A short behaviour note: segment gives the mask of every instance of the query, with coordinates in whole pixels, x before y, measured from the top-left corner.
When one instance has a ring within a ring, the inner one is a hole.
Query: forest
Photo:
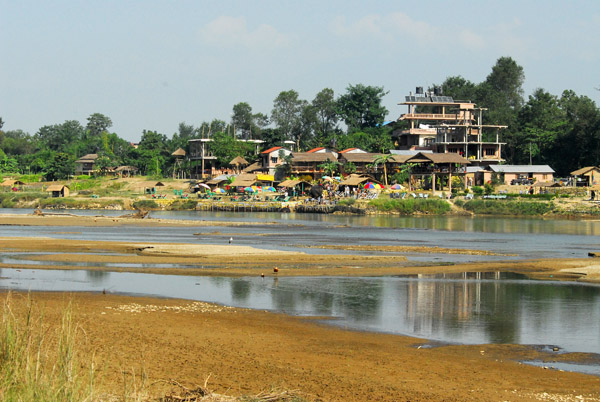
[[[0,175],[19,173],[42,175],[47,181],[68,178],[74,173],[74,161],[86,154],[99,154],[96,164],[100,171],[123,165],[138,167],[140,173],[158,177],[171,176],[176,159],[170,154],[180,147],[188,152],[188,140],[198,138],[212,138],[211,146],[220,163],[226,165],[236,156],[241,155],[251,162],[255,160],[254,148],[239,139],[259,139],[265,141],[264,148],[281,145],[286,141],[295,141],[298,150],[303,151],[319,146],[324,146],[339,150],[354,147],[371,152],[386,153],[395,148],[390,133],[406,124],[396,120],[403,110],[388,111],[382,104],[382,100],[388,93],[383,86],[348,85],[344,93],[337,95],[329,88],[322,89],[311,101],[302,99],[294,89],[283,91],[274,99],[271,113],[255,112],[247,101],[233,105],[231,122],[215,119],[195,125],[181,122],[170,136],[156,131],[144,130],[136,147],[111,130],[111,117],[98,113],[91,114],[84,123],[74,120],[45,125],[32,134],[19,129],[3,131],[4,119],[0,116]],[[441,87],[443,94],[458,100],[469,100],[488,110],[484,116],[483,124],[508,125],[500,141],[507,143],[502,154],[508,164],[548,164],[562,177],[581,167],[597,165],[600,158],[600,111],[593,100],[567,89],[558,96],[538,87],[526,99],[523,88],[525,77],[524,69],[510,57],[500,57],[483,82],[476,83],[460,76],[452,76],[431,87]]]

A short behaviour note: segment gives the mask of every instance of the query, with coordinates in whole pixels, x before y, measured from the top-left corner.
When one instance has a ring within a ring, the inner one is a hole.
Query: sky
[[[3,130],[22,130],[34,135],[40,127],[75,119],[85,126],[90,115],[97,112],[112,118],[112,132],[129,141],[138,142],[144,130],[154,130],[171,137],[182,121],[195,126],[215,118],[230,122],[233,105],[246,101],[254,111],[269,115],[279,92],[293,90],[309,102],[324,88],[332,88],[339,97],[349,85],[361,84],[382,87],[389,93],[382,99],[389,113],[386,120],[396,120],[407,108],[397,104],[417,86],[440,84],[449,76],[461,76],[475,83],[483,82],[500,56],[512,57],[525,71],[525,100],[538,87],[558,96],[567,88],[600,104],[600,49],[600,4],[599,0],[443,1],[270,0],[168,1],[86,0],[54,1],[0,0],[0,116],[5,123]]]

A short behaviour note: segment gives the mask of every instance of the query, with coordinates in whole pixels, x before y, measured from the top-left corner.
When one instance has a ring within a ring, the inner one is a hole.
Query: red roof
[[[350,151],[358,149],[356,148],[349,148],[342,151],[339,151],[340,154],[343,153],[349,152]]]
[[[282,149],[282,147],[278,146],[277,147],[273,147],[264,151],[261,152],[261,154],[268,154],[277,150]]]
[[[324,147],[319,147],[312,149],[308,151],[305,152],[307,153],[312,153],[325,149]]]

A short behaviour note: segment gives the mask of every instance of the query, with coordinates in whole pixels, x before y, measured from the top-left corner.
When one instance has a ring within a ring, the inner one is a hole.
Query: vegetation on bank
[[[215,394],[203,387],[189,389],[175,382],[182,389],[165,396],[149,396],[148,385],[143,375],[123,376],[122,384],[104,384],[103,379],[97,377],[97,373],[104,373],[105,367],[95,365],[94,357],[85,355],[85,330],[75,321],[71,304],[66,305],[57,322],[47,319],[44,311],[34,304],[30,297],[9,293],[2,298],[0,329],[0,400],[8,402],[32,402],[37,401],[54,402],[107,401],[121,402],[132,401],[189,401],[204,400],[204,396],[212,401],[265,402],[309,402],[296,392],[280,391],[266,391],[256,396],[243,396],[236,398]],[[113,394],[106,392],[105,386],[122,389],[121,393]]]
[[[503,200],[495,200],[475,199],[463,203],[458,200],[454,204],[474,214],[499,215],[521,215],[525,216],[544,215],[549,213],[555,210],[555,205],[551,202],[535,201]]]
[[[451,206],[447,201],[440,199],[415,199],[411,198],[407,199],[403,199],[377,198],[378,199],[371,200],[368,205],[378,211],[385,212],[391,212],[405,215],[416,214],[423,214],[440,215],[445,214],[451,211]]]
[[[79,329],[72,319],[71,309],[67,307],[63,313],[59,327],[51,327],[44,320],[43,314],[35,310],[29,298],[24,311],[16,312],[14,307],[18,304],[10,294],[3,300],[2,319],[0,326],[0,395],[3,401],[74,401],[93,400],[95,382],[93,361],[81,359],[77,351],[77,337]]]

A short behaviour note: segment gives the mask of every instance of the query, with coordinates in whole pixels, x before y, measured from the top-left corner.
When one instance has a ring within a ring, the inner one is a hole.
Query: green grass
[[[553,211],[555,208],[551,202],[531,201],[496,200],[478,200],[472,200],[464,203],[463,208],[468,211],[478,214],[501,215],[525,215],[529,216],[536,215],[543,215]]]
[[[133,205],[134,209],[143,210],[147,210],[160,209],[159,205],[153,200],[141,200],[133,203]]]
[[[172,211],[185,210],[195,210],[197,205],[197,201],[195,200],[189,199],[185,200],[184,199],[180,200],[177,200],[170,204],[167,209]]]
[[[400,200],[396,199],[381,198],[369,201],[369,205],[379,211],[386,212],[394,212],[408,215],[418,213],[438,215],[444,214],[450,212],[451,208],[450,204],[444,200],[438,199],[412,199],[412,198]]]

